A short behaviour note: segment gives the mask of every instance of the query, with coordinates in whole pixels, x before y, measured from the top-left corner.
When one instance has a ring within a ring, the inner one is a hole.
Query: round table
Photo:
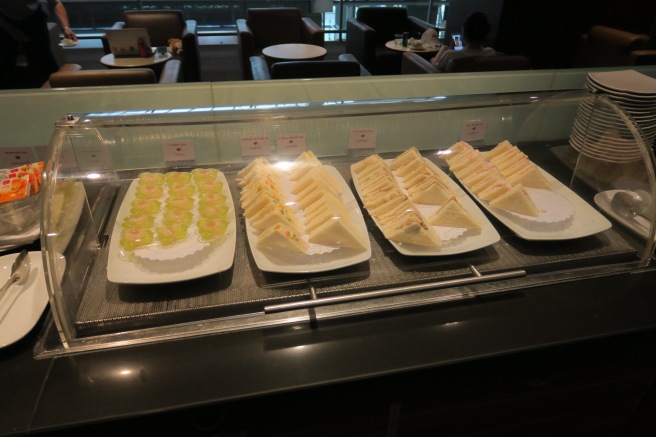
[[[167,52],[163,53],[156,53],[152,56],[144,58],[138,57],[116,57],[112,54],[108,54],[102,57],[100,61],[103,65],[113,68],[137,68],[152,67],[156,65],[165,63],[172,58],[172,54]]]
[[[396,51],[404,52],[425,53],[433,53],[438,52],[441,46],[422,47],[422,48],[403,47],[402,45],[396,43],[394,39],[386,43],[385,46],[390,49]]]
[[[268,58],[275,61],[292,60],[303,60],[322,59],[326,54],[326,49],[320,46],[308,44],[281,44],[267,47],[262,50],[263,55]]]

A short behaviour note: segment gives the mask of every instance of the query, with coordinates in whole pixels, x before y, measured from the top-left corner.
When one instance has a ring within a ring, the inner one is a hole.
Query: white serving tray
[[[359,207],[349,187],[339,172],[333,166],[323,166],[327,171],[339,184],[343,203],[351,215],[358,231],[362,234],[367,245],[366,250],[357,250],[349,248],[339,248],[329,252],[310,254],[297,254],[286,252],[282,253],[258,248],[256,244],[257,238],[257,230],[246,220],[246,229],[250,249],[256,264],[259,269],[266,272],[302,274],[328,271],[350,266],[369,260],[371,256],[371,248],[365,222]],[[294,196],[290,194],[291,184],[283,174],[281,187],[289,200]]]
[[[231,268],[233,264],[236,242],[235,208],[228,184],[223,173],[219,173],[218,180],[223,183],[223,193],[226,197],[226,203],[229,207],[228,216],[230,221],[226,232],[227,236],[221,242],[209,244],[201,250],[185,257],[172,260],[161,261],[127,258],[120,246],[120,238],[123,219],[130,214],[130,205],[135,196],[138,180],[133,181],[124,198],[118,213],[110,239],[107,270],[107,275],[110,282],[121,284],[152,284],[176,282],[194,279],[222,272]],[[178,243],[169,248],[162,248],[163,251],[176,251],[182,243],[188,245],[195,243],[190,239],[198,239],[191,231],[185,242]]]
[[[481,223],[481,230],[466,230],[462,228],[445,228],[433,227],[443,238],[445,233],[455,233],[462,234],[454,238],[444,241],[442,246],[436,247],[430,247],[392,241],[388,240],[400,254],[411,256],[441,256],[458,254],[473,251],[493,244],[500,240],[500,236],[494,227],[477,205],[462,189],[437,166],[430,161],[426,160],[436,171],[444,176],[449,182],[449,188],[455,193],[458,200],[465,209]],[[352,169],[351,173],[357,193],[362,198],[357,174]],[[426,209],[428,205],[415,205],[421,210]],[[374,217],[374,222],[380,227],[378,222]]]
[[[519,237],[528,240],[564,240],[581,238],[601,232],[610,228],[611,224],[603,215],[567,187],[544,170],[538,167],[551,185],[551,191],[569,203],[568,207],[572,209],[572,214],[568,219],[555,222],[547,222],[525,217],[495,208],[491,208],[488,201],[483,201],[474,194],[467,190],[473,198],[489,212]]]

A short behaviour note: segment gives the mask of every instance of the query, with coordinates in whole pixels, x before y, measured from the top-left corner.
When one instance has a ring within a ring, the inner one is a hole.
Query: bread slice
[[[501,174],[498,170],[493,164],[486,162],[484,166],[465,178],[461,179],[461,182],[467,187],[472,187],[486,177],[492,174]]]
[[[267,191],[262,191],[259,195],[255,196],[253,200],[244,210],[244,217],[249,218],[249,219],[262,209],[268,207],[269,204],[285,204],[285,200],[284,197],[280,197],[275,193]]]
[[[423,170],[403,179],[400,184],[403,189],[409,190],[416,186],[420,184],[424,181],[433,177],[434,173],[428,167],[424,167]]]
[[[337,181],[333,178],[323,166],[319,164],[308,169],[307,172],[297,179],[292,190],[293,193],[297,193],[303,190],[307,185],[313,181],[317,181],[329,187],[338,193],[342,190]]]
[[[257,193],[265,189],[271,190],[282,195],[284,195],[281,187],[278,182],[274,181],[271,177],[267,175],[268,176],[259,176],[255,178],[247,185],[243,187],[240,196],[240,202],[244,203],[245,202],[254,195],[257,195]]]
[[[473,161],[468,165],[463,168],[458,170],[453,172],[461,181],[469,176],[475,172],[486,167],[490,165],[490,163],[481,158]]]
[[[285,197],[283,193],[265,185],[253,189],[245,193],[245,197],[241,201],[242,209],[246,210],[250,208],[253,203],[257,201],[264,196],[274,197],[280,200],[284,200]]]
[[[244,187],[248,185],[255,179],[259,177],[269,177],[275,181],[279,181],[281,177],[280,172],[269,163],[265,160],[266,164],[259,165],[254,167],[241,178],[238,183],[240,187]]]
[[[256,230],[263,231],[272,227],[277,224],[282,223],[288,226],[297,233],[300,234],[304,233],[303,227],[294,213],[288,206],[281,204],[275,204],[263,209],[249,220],[251,224]]]
[[[381,182],[385,181],[389,184],[396,185],[396,180],[391,173],[384,172],[380,172],[376,177],[369,178],[368,180],[362,181],[359,180],[358,182],[360,186],[360,190],[366,192],[372,191],[374,189],[373,187],[379,186]]]
[[[514,159],[517,155],[522,153],[517,147],[513,146],[513,147],[502,153],[489,159],[489,161],[498,166],[503,164],[505,162],[510,159]]]
[[[417,148],[413,146],[408,149],[393,159],[390,163],[390,167],[392,170],[396,170],[408,162],[412,160],[417,158],[421,158],[421,154]]]
[[[323,182],[313,181],[312,183],[306,186],[304,190],[299,193],[295,195],[294,200],[299,204],[303,204],[307,206],[309,204],[306,200],[309,196],[313,196],[317,190],[324,192],[330,193],[335,198],[341,198],[339,193],[332,190],[332,188],[322,183]]]
[[[385,162],[381,158],[380,160],[373,162],[369,165],[364,168],[357,174],[358,178],[362,181],[366,180],[371,177],[378,175],[381,171],[385,171],[391,173],[391,170]]]
[[[311,231],[309,237],[309,241],[314,244],[333,245],[361,250],[365,250],[367,245],[363,236],[356,228],[351,219],[346,217],[333,217]]]
[[[399,196],[405,197],[401,190],[397,188],[397,189],[379,193],[377,196],[372,196],[368,198],[363,199],[363,203],[365,207],[370,211],[387,202],[391,201],[395,198]]]
[[[393,171],[395,175],[399,177],[404,178],[409,175],[414,174],[417,170],[421,170],[426,164],[423,158],[413,158],[405,164],[398,168]]]
[[[472,146],[466,142],[460,141],[454,144],[448,148],[446,152],[440,154],[440,157],[448,162],[459,154],[469,150],[473,150]]]
[[[373,164],[365,169],[357,175],[358,181],[362,184],[370,180],[374,179],[383,175],[388,175],[393,176],[391,169],[382,161],[379,163]]]
[[[540,211],[522,184],[517,184],[507,191],[491,201],[490,202],[490,207],[501,209],[529,216],[535,217],[539,216]]]
[[[342,200],[340,196],[328,188],[324,187],[320,187],[304,195],[303,198],[299,198],[295,199],[296,203],[300,209],[304,210],[317,201],[325,197],[329,198],[332,202],[341,202]]]
[[[526,168],[526,167],[534,165],[527,157],[522,157],[516,161],[508,163],[504,168],[500,169],[501,172],[506,178],[513,174]]]
[[[505,140],[500,143],[499,143],[492,149],[487,153],[485,155],[485,159],[490,160],[496,156],[501,154],[509,150],[514,147],[509,141]]]
[[[460,228],[477,229],[481,229],[481,222],[471,215],[460,203],[454,195],[447,202],[443,204],[441,208],[428,217],[427,222],[434,226],[455,227]]]
[[[354,173],[359,175],[363,170],[374,164],[378,162],[383,162],[383,160],[378,154],[373,154],[358,162],[352,165],[352,169]]]
[[[297,181],[309,171],[316,167],[322,167],[322,164],[314,154],[313,152],[309,151],[305,151],[297,157],[294,161],[290,171],[289,179],[292,181]]]
[[[410,196],[413,202],[421,204],[432,205],[442,205],[454,194],[446,187],[440,183],[438,183],[435,178],[430,178],[427,183],[423,183],[420,188],[413,190]]]
[[[379,207],[376,211],[376,217],[382,225],[388,224],[396,220],[400,216],[404,214],[409,211],[417,212],[414,205],[409,199],[405,198],[406,199],[391,205],[387,204],[383,205],[388,208]]]
[[[550,183],[536,165],[531,163],[531,164],[507,177],[507,180],[514,183],[519,183],[526,187],[544,189],[548,189],[552,188]]]
[[[238,178],[242,179],[248,175],[252,171],[256,168],[261,168],[266,167],[272,170],[274,170],[273,166],[271,165],[269,161],[262,157],[258,157],[252,161],[245,167],[236,174]]]
[[[308,222],[324,212],[326,210],[332,211],[336,214],[341,215],[348,215],[350,214],[342,202],[335,202],[333,198],[326,197],[318,200],[303,210],[304,217],[306,222]]]
[[[485,190],[489,188],[494,184],[498,182],[505,181],[501,173],[497,171],[488,173],[485,177],[470,187],[470,189],[474,194],[479,195]]]
[[[393,222],[385,226],[382,226],[382,230],[386,238],[392,241],[431,247],[437,247],[441,246],[442,242],[439,236],[423,219],[418,213],[410,211],[404,213]]]
[[[508,191],[513,187],[512,183],[504,179],[499,179],[481,191],[477,193],[478,196],[481,200],[490,201],[498,197],[502,194]]]
[[[450,170],[455,173],[471,164],[475,161],[483,159],[479,151],[478,150],[474,150],[469,152],[465,152],[459,155],[452,160],[448,162]]]
[[[287,225],[279,223],[261,233],[258,238],[257,243],[258,247],[282,252],[289,251],[295,253],[307,253],[309,245],[306,241],[302,239],[300,235]]]
[[[528,157],[528,156],[521,152],[515,154],[511,157],[500,164],[496,165],[501,172],[504,176],[511,174],[531,162]]]
[[[326,221],[336,218],[343,218],[347,220],[352,220],[351,214],[345,208],[335,205],[331,205],[316,211],[309,216],[306,216],[305,227],[306,232],[309,233]]]

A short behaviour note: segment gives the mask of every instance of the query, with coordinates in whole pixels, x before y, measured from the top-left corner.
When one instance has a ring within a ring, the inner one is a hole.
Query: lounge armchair
[[[182,40],[182,54],[173,54],[173,58],[182,61],[182,80],[186,82],[196,82],[201,81],[201,68],[198,39],[195,20],[185,20],[183,12],[179,10],[129,10],[124,12],[123,21],[114,23],[112,29],[129,28],[143,28],[147,29],[152,47],[168,47],[169,39],[176,38]],[[103,36],[102,40],[105,53],[111,53],[107,39]]]
[[[651,41],[649,36],[642,34],[637,34],[601,25],[597,25],[590,28],[586,34],[581,35],[576,48],[572,66],[576,68],[645,65],[656,65],[656,41]]]
[[[170,60],[164,64],[159,80],[152,69],[144,68],[107,69],[97,70],[82,70],[80,66],[76,64],[66,64],[61,67],[59,71],[51,74],[49,79],[43,86],[43,88],[55,88],[97,86],[128,85],[151,84],[163,84],[178,83],[181,71],[181,60]]]
[[[250,57],[253,80],[285,79],[315,78],[338,77],[363,76],[370,76],[369,72],[349,54],[341,54],[338,60],[293,61],[287,61],[274,63],[270,68],[264,58],[257,56]]]
[[[347,19],[347,37],[345,47],[346,53],[350,53],[369,71],[374,75],[397,74],[401,73],[401,64],[402,52],[394,51],[385,47],[385,43],[394,39],[396,34],[407,32],[412,36],[418,37],[429,29],[436,29],[429,23],[408,15],[406,8],[386,7],[359,7],[355,18]]]
[[[246,10],[246,19],[236,19],[240,60],[243,78],[252,79],[250,60],[251,56],[262,56],[262,50],[268,46],[292,43],[300,43],[324,46],[324,30],[310,18],[302,17],[300,8],[251,8]]]
[[[445,73],[469,72],[500,71],[523,70],[527,70],[531,68],[530,60],[526,56],[518,55],[498,55],[494,56],[482,56],[453,59],[448,62]],[[404,52],[402,62],[402,74],[419,74],[440,73],[437,67],[415,53],[408,52]]]

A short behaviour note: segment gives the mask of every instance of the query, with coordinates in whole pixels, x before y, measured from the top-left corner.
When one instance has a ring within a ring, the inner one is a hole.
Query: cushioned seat
[[[97,70],[82,70],[80,66],[76,64],[66,64],[60,68],[58,72],[51,74],[49,80],[43,86],[43,88],[53,88],[124,85],[154,84],[158,83],[161,84],[178,83],[181,70],[181,60],[170,60],[164,64],[160,78],[157,78],[153,70],[146,68],[107,69]]]
[[[406,8],[386,7],[359,7],[356,16],[347,20],[347,37],[345,47],[345,51],[354,55],[357,60],[369,71],[374,75],[397,74],[401,73],[401,64],[402,52],[394,51],[385,47],[385,43],[394,39],[396,34],[407,32],[412,36],[418,37],[429,29],[436,29],[429,23],[408,15]]]
[[[482,56],[453,59],[448,62],[445,73],[468,72],[501,71],[522,70],[527,70],[531,68],[530,60],[526,56],[518,55],[504,55],[500,54],[495,56]],[[439,73],[437,67],[415,53],[408,52],[404,52],[402,62],[402,74],[416,74]]]
[[[257,56],[250,57],[253,80],[286,79],[315,78],[338,77],[361,76],[370,76],[370,73],[349,54],[341,54],[338,60],[293,61],[287,61],[274,63],[270,68],[264,58]]]
[[[114,24],[113,29],[128,28],[143,28],[147,29],[152,47],[167,47],[170,39],[175,38],[182,40],[182,54],[173,54],[174,59],[182,61],[182,80],[186,82],[194,82],[201,81],[201,71],[198,38],[195,20],[185,20],[183,12],[179,10],[129,10],[124,12],[123,21]],[[103,36],[102,40],[105,53],[111,53],[107,39]]]
[[[299,43],[324,46],[324,30],[311,19],[302,16],[300,8],[251,8],[246,10],[246,18],[236,20],[239,51],[243,79],[252,79],[250,57],[255,56],[262,56],[262,50],[267,47],[280,44]]]
[[[632,33],[600,25],[596,25],[590,28],[586,34],[581,35],[576,48],[572,66],[577,68],[586,67],[599,67],[645,65],[651,65],[656,64],[656,50],[651,47],[653,43],[656,48],[656,42],[651,42],[648,35]]]

